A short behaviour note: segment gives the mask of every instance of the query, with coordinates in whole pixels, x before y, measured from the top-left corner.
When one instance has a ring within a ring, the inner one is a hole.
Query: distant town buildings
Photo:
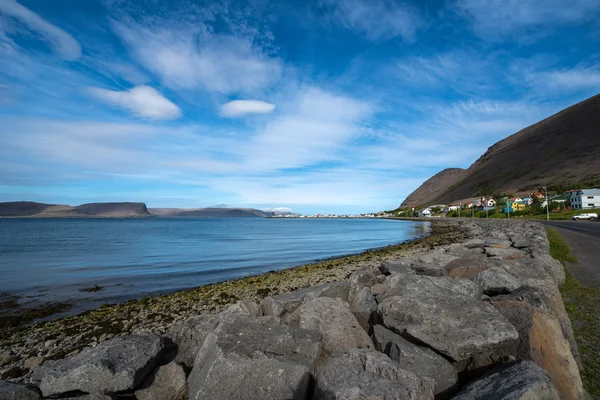
[[[583,189],[585,190],[580,190],[570,196],[570,204],[572,209],[591,209],[600,207],[600,189]]]

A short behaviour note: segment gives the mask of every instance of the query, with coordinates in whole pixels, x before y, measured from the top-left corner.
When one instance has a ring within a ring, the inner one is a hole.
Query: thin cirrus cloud
[[[237,118],[252,114],[264,114],[272,112],[275,108],[275,105],[267,102],[254,100],[233,100],[221,106],[219,114],[221,117],[230,118]]]
[[[150,27],[131,22],[113,21],[112,25],[114,30],[125,44],[138,62],[158,76],[165,85],[175,89],[189,89],[204,88],[211,92],[224,93],[249,92],[266,88],[276,81],[281,74],[282,68],[280,60],[265,55],[246,38],[210,33],[204,25],[166,24],[154,27]]]
[[[576,24],[596,18],[600,12],[600,2],[596,0],[530,0],[526,1],[518,0],[458,0],[455,4],[455,9],[472,21],[475,32],[480,36],[495,39],[503,36],[518,35],[530,29],[549,29],[559,24]]]
[[[62,29],[48,22],[37,14],[13,0],[0,0],[0,13],[16,19],[22,22],[31,30],[40,34],[45,41],[49,42],[52,47],[60,57],[69,60],[78,60],[81,56],[81,47],[78,41],[68,33]]]
[[[138,86],[126,91],[116,91],[98,88],[90,88],[89,90],[92,95],[98,99],[110,105],[127,110],[135,116],[153,119],[171,120],[179,118],[182,114],[179,107],[163,96],[160,92],[149,86]]]
[[[415,41],[417,31],[424,26],[424,22],[415,9],[405,4],[399,3],[393,3],[383,0],[322,0],[322,3],[333,8],[333,16],[336,21],[349,29],[374,41],[391,39],[400,36],[404,41],[411,43]]]

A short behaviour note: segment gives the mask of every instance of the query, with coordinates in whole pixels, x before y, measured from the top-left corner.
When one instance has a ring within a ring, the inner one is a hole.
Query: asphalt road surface
[[[568,268],[570,273],[581,283],[585,285],[600,287],[600,221],[587,221],[541,221],[546,225],[557,229],[562,236],[572,248],[572,253],[578,260],[577,264],[569,263]]]

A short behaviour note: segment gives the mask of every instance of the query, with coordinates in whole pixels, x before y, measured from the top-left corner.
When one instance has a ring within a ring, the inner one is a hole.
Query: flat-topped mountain
[[[492,146],[466,170],[456,169],[447,169],[437,174],[425,182],[405,199],[400,207],[417,206],[441,203],[445,204],[461,199],[496,193],[513,193],[529,191],[543,186],[573,188],[578,186],[600,181],[600,94],[570,107],[520,131],[498,142]]]
[[[268,213],[257,209],[247,208],[230,208],[213,207],[209,208],[180,209],[174,208],[152,208],[148,211],[153,215],[160,217],[191,217],[214,218],[250,217],[268,217],[272,216],[272,213]]]
[[[150,216],[145,203],[118,202],[108,203],[90,203],[77,206],[59,205],[22,201],[16,202],[8,202],[0,203],[0,217],[146,217]]]

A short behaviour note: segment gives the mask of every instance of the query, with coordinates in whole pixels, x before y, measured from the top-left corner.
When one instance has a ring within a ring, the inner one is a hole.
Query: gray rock
[[[44,359],[45,358],[39,357],[31,357],[26,359],[23,363],[23,367],[30,370],[35,368],[39,366],[43,363]]]
[[[510,235],[510,241],[512,242],[512,246],[519,249],[530,247],[531,243],[531,240],[527,237],[521,234]]]
[[[475,248],[479,248],[483,249],[485,246],[485,242],[484,240],[475,238],[476,239],[470,239],[462,243],[462,246],[472,249]]]
[[[373,316],[377,309],[377,303],[371,291],[368,287],[363,287],[360,291],[356,293],[349,303],[350,309],[363,329],[367,332],[370,332],[371,326],[373,323]]]
[[[349,289],[349,284],[346,282],[334,282],[326,284],[318,285],[271,297],[265,297],[261,302],[260,307],[262,315],[281,317],[292,312],[302,304],[306,300],[321,297],[339,298],[345,301],[348,301]]]
[[[3,349],[0,353],[0,367],[3,367],[19,359],[19,358],[12,350],[8,349]]]
[[[397,333],[414,338],[443,354],[457,361],[480,355],[489,354],[509,341],[517,339],[518,335],[514,327],[496,310],[490,304],[464,296],[450,296],[446,293],[439,294],[431,293],[417,293],[410,296],[395,296],[387,298],[378,305],[378,312],[383,320],[384,325]]]
[[[224,324],[214,333],[209,334],[196,359],[188,380],[189,386],[189,398],[194,400],[207,399],[222,400],[248,399],[305,399],[314,362],[320,354],[321,336],[318,332],[305,330],[272,323],[272,319],[264,317],[253,320],[244,320],[240,319]]]
[[[13,383],[8,382],[0,381],[0,400],[37,400],[41,398],[40,394],[36,388],[31,386]]]
[[[178,349],[176,357],[176,361],[190,368],[194,365],[194,361],[208,334],[213,332],[221,322],[221,320],[218,315],[208,315],[204,316],[193,316],[182,322],[175,324],[165,336],[171,340],[177,345]]]
[[[458,377],[454,367],[444,358],[430,349],[418,346],[406,340],[399,335],[387,329],[381,325],[376,325],[373,329],[373,338],[377,349],[385,353],[403,369],[412,372],[420,377],[424,376],[429,378],[435,382],[434,391],[436,395],[452,389],[457,383]]]
[[[349,295],[348,299],[353,298],[356,293],[360,291],[364,286],[369,287],[379,283],[378,278],[378,273],[374,269],[370,268],[363,268],[363,269],[356,271],[350,275],[348,279],[349,289]]]
[[[528,257],[528,255],[522,251],[512,248],[500,248],[486,247],[485,250],[486,254],[490,257],[503,260],[514,260]]]
[[[256,317],[261,315],[260,308],[258,304],[252,301],[248,300],[242,300],[230,306],[224,311],[221,314],[224,316],[236,316],[234,315],[249,316]]]
[[[392,273],[405,274],[409,274],[413,275],[417,273],[410,267],[411,263],[405,260],[398,260],[394,261],[387,261],[381,262],[380,271],[385,275],[389,275]]]
[[[88,394],[81,396],[75,397],[61,398],[61,400],[115,400],[116,398],[117,397],[107,395],[99,394]]]
[[[472,258],[461,258],[452,261],[444,266],[448,276],[454,278],[458,277],[472,280],[477,276],[479,272],[500,264],[502,261],[489,258],[480,258],[476,259]]]
[[[541,265],[545,269],[559,287],[561,285],[565,282],[566,277],[564,268],[562,264],[548,254],[539,254],[534,256],[533,260],[528,260],[527,263],[528,265],[535,264]]]
[[[395,296],[412,296],[413,294],[426,293],[438,294],[445,293],[450,296],[459,295],[480,299],[483,293],[481,287],[467,279],[442,277],[435,277],[415,275],[408,275],[392,274],[386,279],[386,283],[391,289],[383,294],[385,295],[378,297],[378,301],[382,301],[384,297]]]
[[[73,356],[58,361],[47,361],[35,370],[32,379],[40,382],[39,386],[44,396],[64,393],[78,390],[83,392],[96,394],[111,393],[133,389],[140,384],[155,367],[158,360],[163,354],[164,346],[161,338],[154,335],[132,335],[117,338],[104,342],[93,348],[88,348]]]
[[[491,296],[499,294],[506,294],[511,293],[517,290],[521,287],[521,283],[517,279],[501,268],[494,267],[483,271],[478,274],[474,281],[474,283],[480,286],[485,294]]]
[[[511,366],[503,368],[480,379],[469,384],[454,397],[455,400],[473,400],[486,399],[509,400],[559,400],[560,396],[554,387],[550,378],[544,370],[531,361],[522,361]]]
[[[410,400],[433,399],[433,382],[427,378],[418,376],[411,372],[405,370],[382,353],[373,350],[357,349],[351,349],[347,353],[327,359],[317,367],[316,377],[315,400]]]
[[[187,384],[185,371],[180,365],[173,361],[165,365],[161,366],[154,370],[135,392],[136,400],[184,400],[187,396]]]
[[[294,327],[317,331],[321,333],[323,337],[323,349],[331,353],[342,352],[352,348],[372,348],[373,346],[369,337],[350,310],[348,303],[339,299],[325,298],[317,298],[302,304],[296,311],[282,320],[287,324]]]

